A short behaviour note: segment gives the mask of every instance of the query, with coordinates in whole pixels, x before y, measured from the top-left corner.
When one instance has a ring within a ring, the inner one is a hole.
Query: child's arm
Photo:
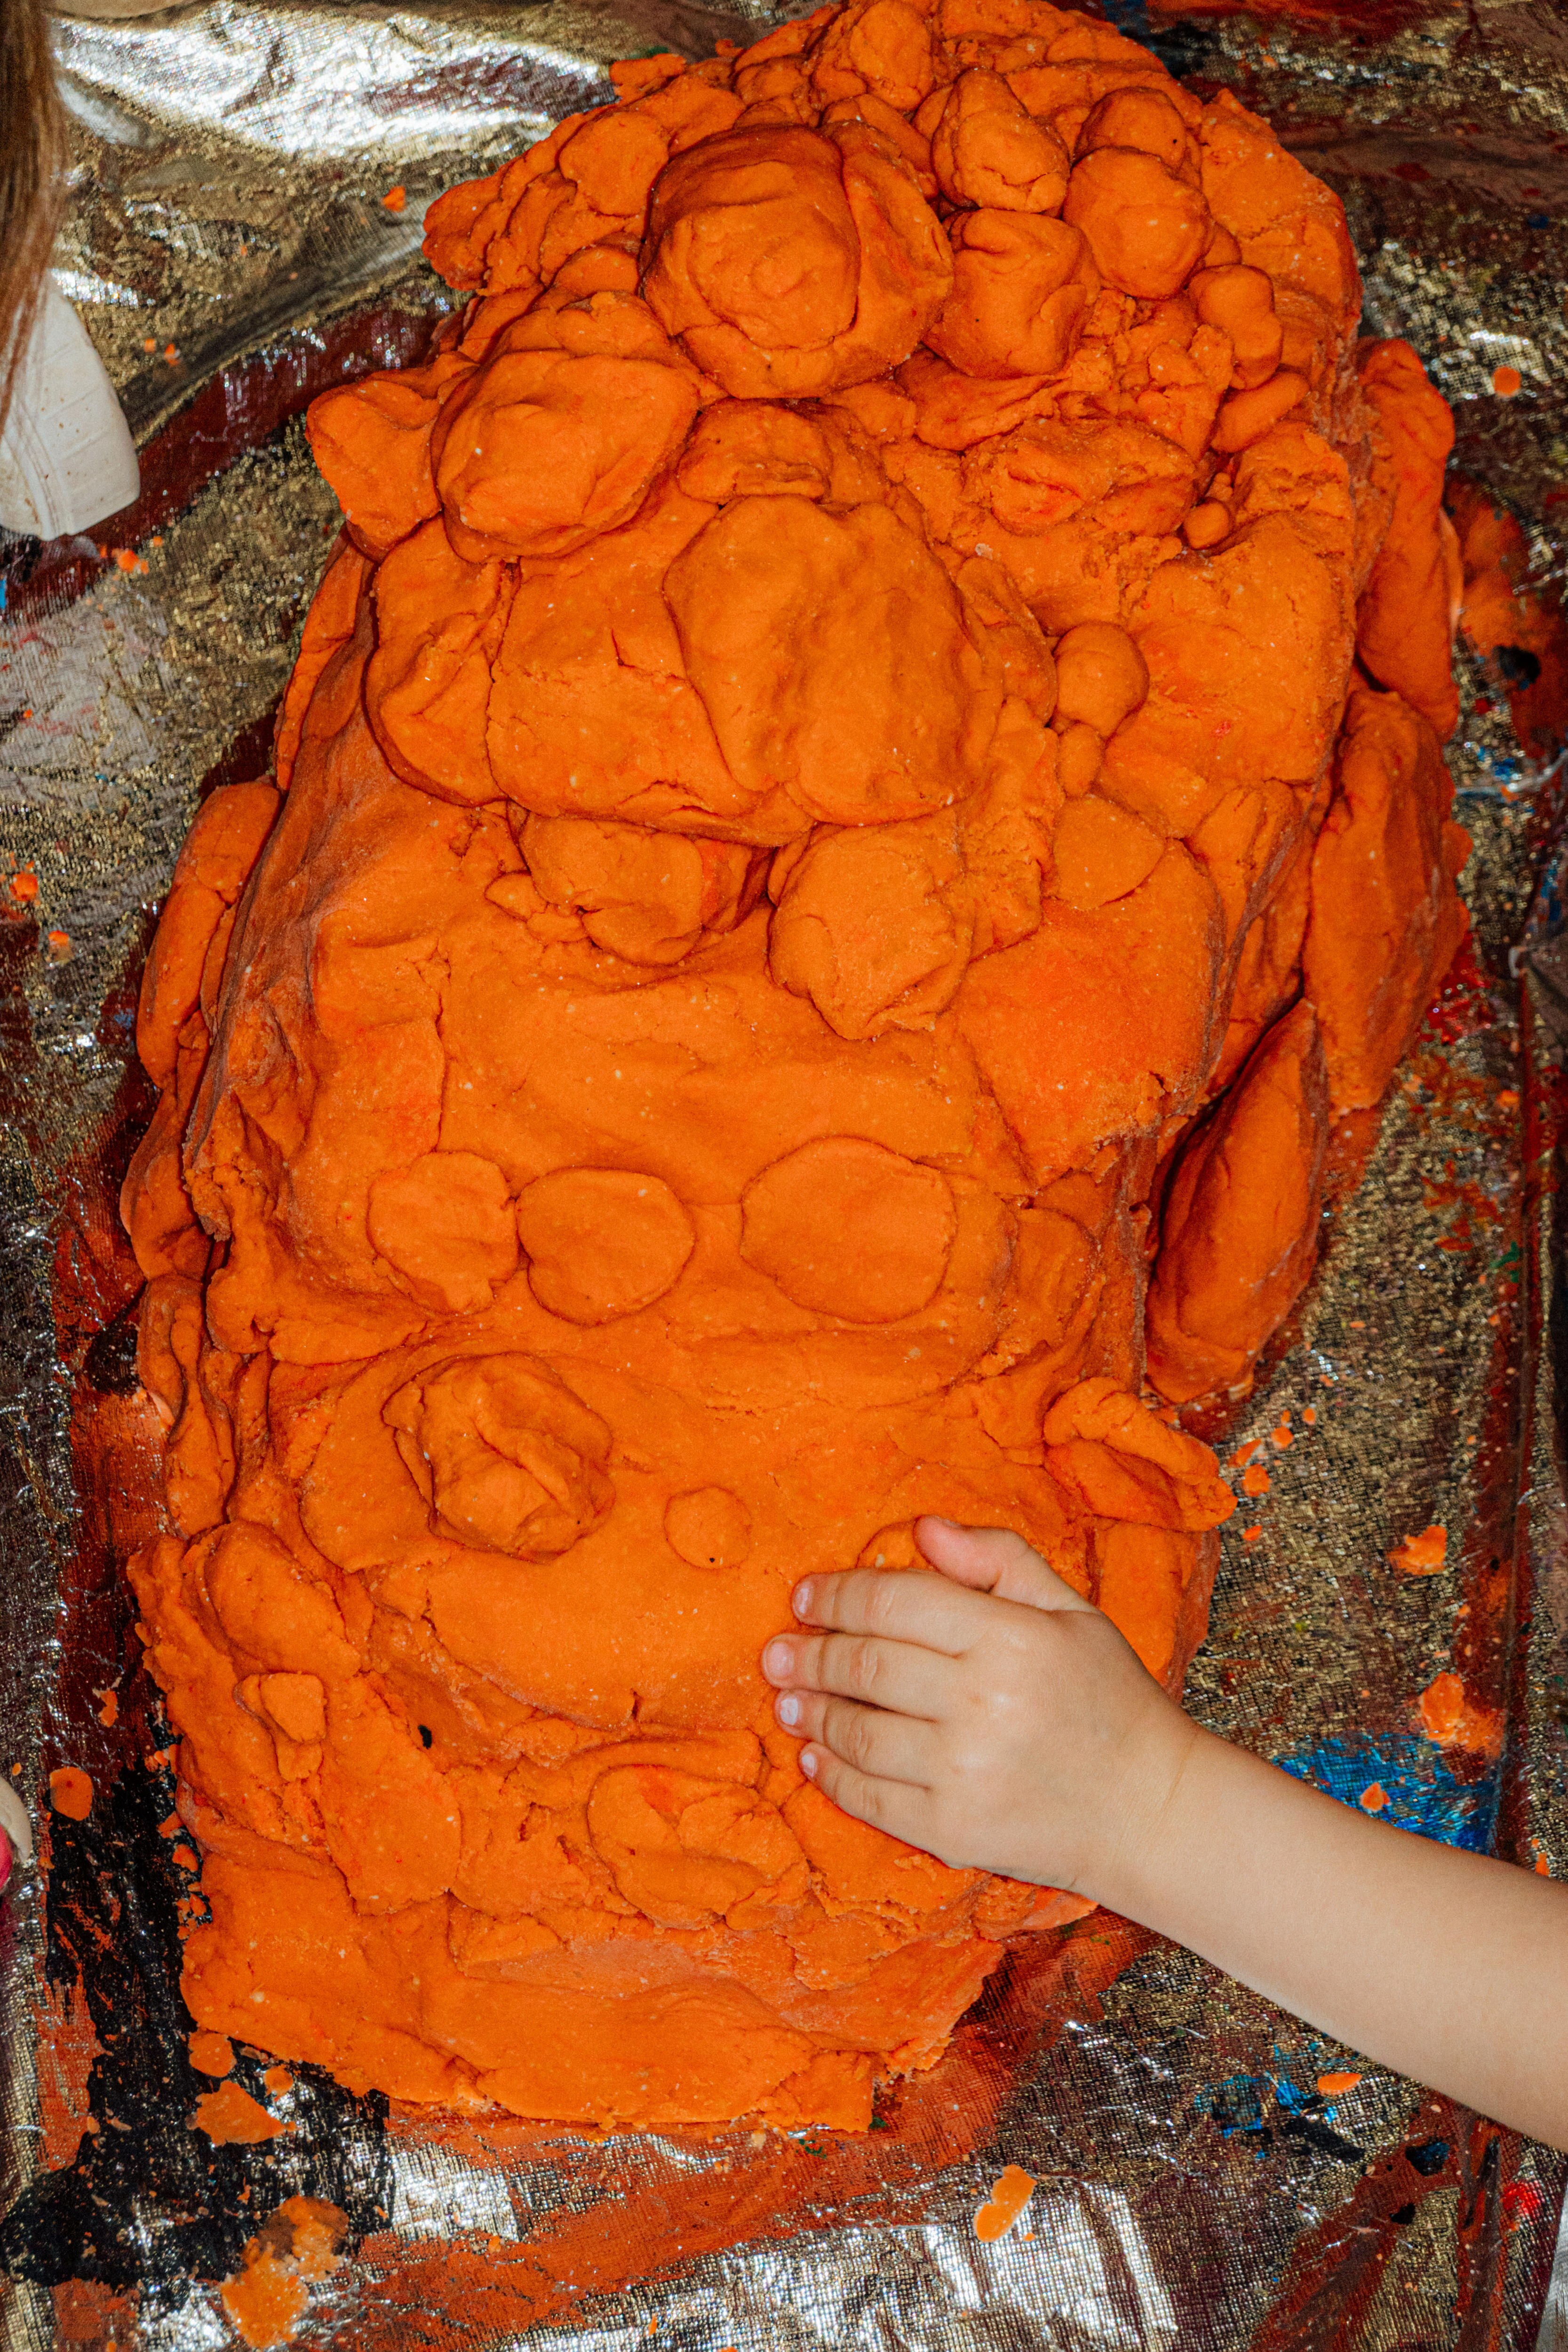
[[[920,1520],[919,1546],[941,1575],[859,1571],[811,1579],[795,1595],[802,1623],[833,1630],[781,1636],[763,1654],[781,1723],[807,1741],[802,1767],[839,1806],[944,1859],[1081,1893],[1170,1937],[1352,2048],[1537,2139],[1568,2149],[1568,1885],[1382,1825],[1198,1727],[1154,1684],[1109,1620],[1073,1592],[1014,1534]]]

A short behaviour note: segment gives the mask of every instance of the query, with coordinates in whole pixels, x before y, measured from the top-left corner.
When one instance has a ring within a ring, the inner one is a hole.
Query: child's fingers
[[[963,1585],[1022,1604],[1050,1611],[1090,1612],[1093,1606],[1044,1562],[1023,1538],[1007,1529],[991,1528],[973,1528],[929,1515],[915,1521],[915,1539],[923,1556],[944,1576]]]
[[[924,1811],[923,1792],[912,1785],[876,1778],[840,1759],[826,1746],[811,1745],[801,1753],[802,1770],[844,1811],[911,1844],[920,1844]]]
[[[984,1617],[979,1598],[945,1579],[919,1573],[857,1570],[809,1578],[795,1587],[791,1606],[802,1623],[853,1633],[884,1637],[954,1656],[963,1654],[974,1641]]]
[[[784,1727],[794,1735],[828,1748],[840,1761],[870,1777],[923,1788],[930,1786],[934,1764],[933,1737],[931,1726],[848,1700],[809,1692],[782,1694],[774,1711]],[[790,1707],[795,1711],[793,1718],[784,1712]]]
[[[763,1654],[763,1670],[768,1680],[781,1686],[799,1687],[865,1701],[906,1716],[935,1720],[943,1713],[943,1692],[952,1666],[938,1654],[912,1643],[835,1632],[824,1634],[780,1635],[768,1643]]]

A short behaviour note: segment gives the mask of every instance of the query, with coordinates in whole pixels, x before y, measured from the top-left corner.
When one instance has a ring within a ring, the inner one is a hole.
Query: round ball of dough
[[[596,1325],[642,1309],[664,1294],[678,1279],[694,1245],[695,1234],[684,1207],[669,1187],[652,1174],[608,1169],[574,1169],[552,1171],[525,1187],[517,1203],[517,1233],[528,1259],[528,1280],[534,1296],[548,1311],[580,1325]]]
[[[1072,171],[1062,216],[1084,233],[1102,277],[1122,291],[1141,299],[1161,300],[1177,292],[1203,257],[1210,228],[1209,210],[1201,193],[1174,175],[1155,155],[1127,147],[1106,147],[1087,155]]]
[[[1079,158],[1104,148],[1132,149],[1152,155],[1173,172],[1178,171],[1191,153],[1188,135],[1178,110],[1162,92],[1152,88],[1135,87],[1111,91],[1093,108],[1084,122],[1075,148]]]
[[[752,1546],[751,1516],[741,1498],[722,1486],[708,1486],[674,1496],[666,1507],[664,1525],[667,1538],[677,1554],[690,1565],[715,1569],[732,1566],[746,1559]]]
[[[862,1138],[835,1137],[808,1144],[766,1168],[742,1193],[742,1255],[797,1304],[819,1313],[868,1325],[889,1322],[921,1310],[941,1286],[957,1228],[952,1189],[940,1173]]]

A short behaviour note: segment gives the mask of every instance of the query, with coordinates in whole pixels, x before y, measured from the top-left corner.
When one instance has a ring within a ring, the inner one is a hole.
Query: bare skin
[[[844,1810],[956,1866],[973,1866],[1080,1893],[1184,1944],[1261,1994],[1373,2059],[1554,2147],[1568,2148],[1568,1884],[1411,1835],[1359,1813],[1199,1727],[1152,1681],[1112,1623],[1069,1588],[1015,1534],[923,1517],[915,1537],[937,1575],[857,1571],[809,1580],[793,1596],[803,1632],[772,1640],[762,1659],[781,1725],[804,1740],[802,1769]]]

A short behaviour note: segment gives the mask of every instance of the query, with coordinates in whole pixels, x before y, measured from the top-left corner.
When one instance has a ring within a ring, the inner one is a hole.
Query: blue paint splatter
[[[1274,2047],[1275,2071],[1256,2074],[1238,2073],[1198,2090],[1194,2102],[1194,2114],[1207,2118],[1226,2140],[1234,2139],[1261,2161],[1281,2138],[1341,2161],[1364,2162],[1364,2151],[1354,2135],[1354,2115],[1342,2122],[1337,2103],[1317,2089],[1317,2075],[1335,2061],[1328,2048],[1312,2037],[1305,2050],[1286,2053]]]
[[[1500,1775],[1496,1766],[1476,1782],[1461,1782],[1450,1772],[1431,1743],[1416,1736],[1396,1736],[1354,1742],[1332,1739],[1297,1754],[1274,1759],[1282,1769],[1321,1789],[1345,1805],[1358,1807],[1363,1791],[1374,1782],[1384,1790],[1388,1801],[1374,1816],[1383,1822],[1445,1843],[1477,1852],[1490,1851],[1500,1795]]]

